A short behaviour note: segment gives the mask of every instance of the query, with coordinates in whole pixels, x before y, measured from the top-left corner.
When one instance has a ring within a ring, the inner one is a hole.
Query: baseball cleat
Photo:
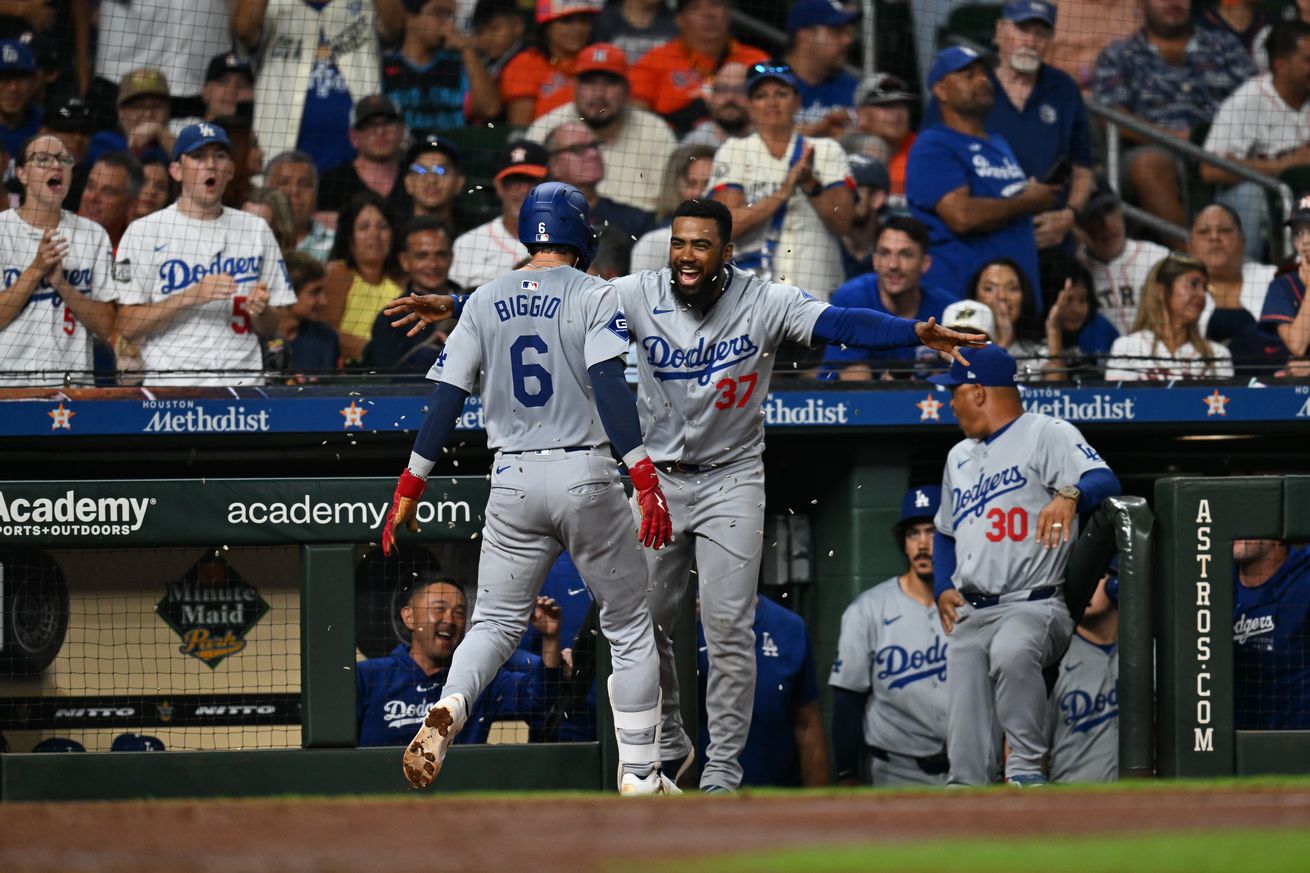
[[[444,698],[431,707],[422,725],[405,751],[402,764],[405,776],[411,785],[420,789],[429,785],[438,775],[450,744],[463,726],[466,718],[466,704],[462,694],[454,694]]]
[[[624,773],[620,785],[620,795],[624,797],[631,797],[665,795],[677,795],[683,793],[661,770],[655,769],[644,778],[632,773]]]
[[[1047,779],[1040,774],[1017,774],[1012,776],[1008,777],[1006,784],[1010,786],[1025,788],[1039,787],[1047,785]]]

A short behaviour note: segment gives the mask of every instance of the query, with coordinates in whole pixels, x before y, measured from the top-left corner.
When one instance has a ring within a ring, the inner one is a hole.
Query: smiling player
[[[56,136],[36,136],[23,145],[15,157],[15,173],[24,190],[24,204],[0,216],[0,385],[39,385],[62,384],[66,373],[90,373],[91,345],[87,329],[106,339],[113,329],[110,240],[104,230],[93,222],[61,209],[71,177],[74,159]]]
[[[141,343],[148,385],[252,385],[264,383],[258,336],[274,336],[278,323],[277,308],[291,305],[295,299],[276,239],[264,219],[222,205],[222,195],[235,173],[231,145],[222,126],[203,122],[184,129],[175,142],[169,174],[182,187],[177,203],[130,224],[120,244],[113,273],[122,307],[118,326],[126,339]]]

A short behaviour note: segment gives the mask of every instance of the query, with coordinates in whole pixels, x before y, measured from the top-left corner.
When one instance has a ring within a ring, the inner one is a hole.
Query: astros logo
[[[931,420],[935,421],[940,420],[939,411],[943,404],[930,394],[914,405],[921,411],[920,420]]]

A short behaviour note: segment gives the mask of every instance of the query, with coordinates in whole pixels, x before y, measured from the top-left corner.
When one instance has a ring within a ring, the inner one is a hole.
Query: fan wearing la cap
[[[928,84],[941,110],[942,123],[920,131],[909,156],[906,193],[913,215],[930,228],[933,263],[924,280],[962,297],[969,278],[980,265],[996,257],[1010,256],[1023,267],[1034,287],[1040,287],[1033,216],[1056,204],[1060,188],[1028,179],[1005,138],[986,130],[985,122],[996,100],[987,59],[971,48],[953,46],[939,52],[928,74]]]
[[[622,50],[613,44],[596,43],[581,50],[575,64],[574,101],[535,120],[524,135],[527,139],[544,144],[551,131],[568,121],[582,120],[598,140],[606,174],[597,188],[600,194],[617,202],[649,212],[656,210],[663,166],[678,144],[667,123],[653,113],[630,105],[629,65]]]
[[[516,127],[525,127],[538,117],[573,100],[575,65],[578,55],[590,41],[593,23],[603,6],[603,0],[537,0],[536,15],[540,45],[530,47],[516,55],[505,67],[500,76],[500,95],[505,107],[507,123]]]
[[[140,345],[146,371],[145,385],[254,385],[263,383],[259,336],[274,336],[278,326],[278,309],[295,301],[276,239],[262,218],[221,205],[224,190],[235,174],[230,142],[224,129],[205,122],[183,130],[174,146],[169,174],[182,190],[176,203],[132,223],[120,243],[114,267],[115,288],[121,305],[118,326],[125,339]]]
[[[1078,533],[1078,515],[1097,509],[1105,497],[1120,493],[1120,484],[1110,468],[1074,425],[1041,413],[1025,412],[1020,398],[1014,357],[997,345],[989,345],[969,352],[968,364],[954,363],[949,372],[929,379],[951,390],[950,406],[965,437],[950,450],[943,469],[941,502],[936,516],[933,552],[934,594],[948,642],[947,750],[950,763],[949,785],[983,785],[995,779],[1000,745],[989,726],[999,723],[1009,746],[1003,774],[1012,786],[1044,784],[1043,761],[1048,752],[1047,691],[1042,670],[1057,661],[1068,644],[1075,623],[1063,598],[1063,572]]]
[[[30,48],[17,40],[0,40],[0,143],[9,154],[17,155],[22,144],[38,132],[42,122],[43,112],[33,101],[37,86],[36,64]]]
[[[474,289],[513,269],[528,257],[528,251],[518,238],[519,211],[525,197],[532,188],[547,178],[549,156],[543,146],[524,140],[510,142],[500,154],[493,183],[502,208],[500,216],[459,236],[454,243],[450,278],[467,289]]]

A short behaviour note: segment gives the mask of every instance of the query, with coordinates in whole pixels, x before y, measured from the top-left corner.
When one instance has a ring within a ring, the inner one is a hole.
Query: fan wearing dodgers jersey
[[[201,122],[184,129],[175,142],[168,173],[182,188],[176,204],[131,223],[121,240],[113,272],[121,304],[118,326],[125,339],[140,344],[148,386],[169,385],[235,386],[263,384],[260,338],[276,335],[280,309],[296,302],[277,242],[269,226],[260,217],[222,206],[223,191],[235,174],[232,147],[222,126]]]
[[[940,504],[941,488],[933,484],[909,488],[902,501],[901,516],[891,531],[910,563],[907,571],[859,594],[845,610],[829,683],[833,691],[832,736],[838,781],[849,786],[869,782],[878,787],[905,785],[945,785],[946,777],[947,648],[933,597],[932,552],[935,516]],[[871,764],[868,772],[861,768],[862,751],[867,748]]]
[[[638,349],[639,405],[645,445],[672,488],[666,489],[676,536],[658,555],[647,551],[651,585],[649,598],[659,654],[663,712],[661,739],[664,768],[680,773],[690,764],[694,749],[681,721],[671,637],[695,560],[709,659],[707,705],[710,740],[700,782],[703,792],[732,791],[743,776],[738,759],[748,735],[755,680],[753,623],[756,586],[763,545],[763,409],[778,345],[787,340],[809,344],[838,343],[874,350],[921,344],[963,360],[959,347],[980,345],[980,338],[943,328],[934,321],[916,322],[869,310],[832,307],[794,286],[767,281],[732,267],[732,216],[724,203],[692,198],[674,210],[668,267],[616,279],[614,284]],[[411,297],[394,300],[388,314],[400,315],[394,326],[416,322],[412,332],[440,319],[463,301],[449,297]]]
[[[427,376],[438,382],[408,465],[399,480],[382,536],[384,552],[391,552],[399,526],[416,530],[417,502],[471,392],[479,387],[485,408],[488,444],[495,452],[479,568],[479,592],[469,633],[454,655],[442,698],[431,707],[402,758],[406,778],[416,787],[426,787],[438,774],[449,746],[470,719],[470,707],[517,646],[547,571],[565,547],[599,603],[601,628],[610,643],[614,673],[609,687],[620,760],[619,792],[626,796],[679,793],[659,767],[659,680],[650,616],[645,600],[646,572],[610,447],[622,456],[631,474],[642,516],[637,537],[648,548],[661,548],[672,528],[657,472],[641,440],[635,401],[623,375],[629,336],[613,285],[583,274],[598,247],[585,194],[571,186],[552,181],[535,187],[524,199],[517,232],[532,257],[526,266],[483,285],[467,299],[462,318]]]
[[[1022,786],[1044,784],[1043,760],[1048,751],[1046,724],[1047,692],[1042,670],[1057,660],[1069,643],[1074,623],[1062,595],[1063,572],[1077,531],[1077,515],[1095,510],[1104,498],[1121,492],[1116,476],[1073,424],[1043,414],[1024,412],[1017,385],[1015,359],[998,345],[970,352],[971,365],[953,364],[949,372],[929,379],[951,389],[951,408],[966,438],[950,450],[944,468],[941,505],[935,519],[934,580],[942,627],[949,636],[947,746],[951,785],[981,785],[996,778],[1000,740],[985,726],[999,724],[1010,746],[1003,773],[1010,784]]]
[[[15,175],[24,190],[23,204],[0,215],[0,385],[63,385],[66,374],[91,374],[91,332],[107,340],[114,323],[111,248],[107,234],[98,224],[61,209],[72,177],[74,158],[55,135],[38,135],[25,142],[15,156]]]
[[[1112,565],[1111,571],[1099,583],[1073,634],[1069,648],[1062,659],[1050,696],[1049,717],[1050,747],[1048,768],[1050,781],[1057,783],[1104,782],[1117,781],[1119,768],[1118,631],[1118,568]]]

